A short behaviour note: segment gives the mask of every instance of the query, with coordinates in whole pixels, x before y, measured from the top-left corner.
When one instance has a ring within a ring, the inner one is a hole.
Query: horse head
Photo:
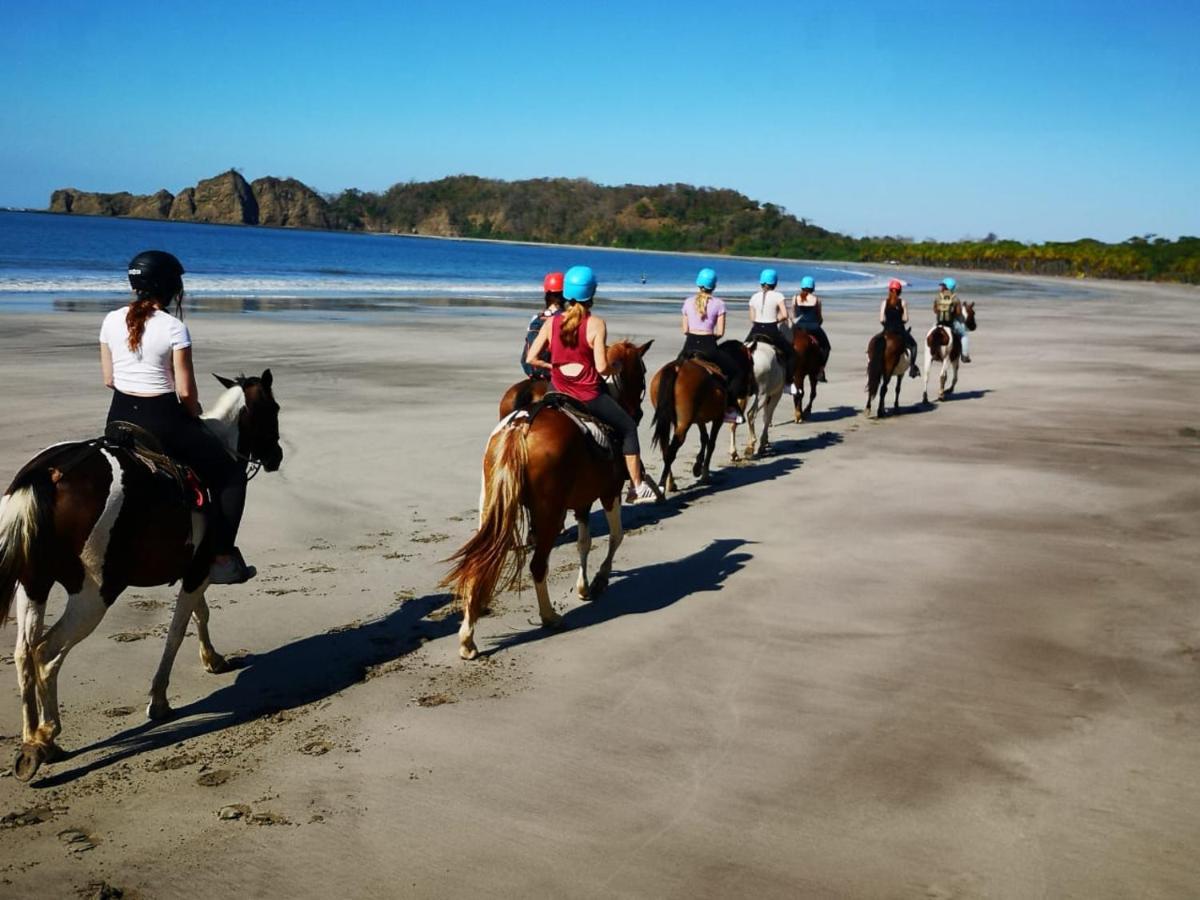
[[[269,472],[276,471],[281,465],[283,453],[280,443],[278,419],[280,408],[273,395],[273,377],[270,369],[266,369],[260,377],[239,376],[236,380],[213,374],[225,388],[240,388],[245,401],[237,416],[237,452],[251,461],[258,462]]]
[[[608,358],[610,367],[615,371],[614,380],[618,403],[639,423],[643,417],[642,403],[646,390],[646,369],[643,358],[653,343],[652,339],[641,346],[636,345],[629,341],[622,341],[608,347]]]
[[[967,330],[972,331],[976,330],[975,311],[975,302],[969,302],[964,304],[965,324]]]

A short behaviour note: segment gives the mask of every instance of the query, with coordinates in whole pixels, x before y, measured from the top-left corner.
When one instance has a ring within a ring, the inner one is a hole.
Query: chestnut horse
[[[939,401],[944,400],[947,393],[952,393],[956,385],[961,357],[961,337],[950,328],[942,325],[935,325],[926,336],[924,380],[924,402],[929,404],[928,385],[933,362],[941,362],[939,381]],[[963,304],[966,329],[973,332],[976,328],[974,302]],[[948,369],[952,375],[951,385],[947,386]]]
[[[176,482],[154,474],[131,450],[93,442],[70,442],[51,446],[24,466],[0,501],[0,622],[6,621],[14,595],[17,632],[14,658],[22,704],[22,743],[12,766],[18,780],[29,781],[42,764],[64,756],[55,741],[61,730],[56,682],[68,651],[92,632],[121,593],[129,586],[145,587],[182,582],[160,664],[152,682],[147,716],[162,720],[171,712],[166,693],[172,666],[190,618],[194,617],[203,665],[210,672],[225,671],[226,663],[210,643],[205,595],[212,558],[211,542],[205,540],[205,516],[191,505]],[[236,457],[274,472],[282,461],[278,430],[278,406],[273,397],[271,371],[259,377],[220,380],[227,389],[204,420]],[[47,598],[55,582],[67,589],[65,610],[49,630],[42,631]]]
[[[652,379],[650,387],[651,403],[654,408],[653,427],[653,442],[662,452],[664,463],[660,484],[664,491],[676,491],[676,487],[671,468],[692,424],[696,424],[700,433],[701,445],[692,473],[703,482],[709,481],[711,460],[716,444],[717,434],[723,422],[727,404],[727,385],[715,363],[689,358],[674,360],[661,368]],[[735,355],[741,353],[748,371],[752,364],[744,345],[740,341],[731,340],[721,343],[721,348]]]
[[[442,583],[451,587],[462,606],[463,616],[459,632],[460,657],[470,660],[479,655],[474,639],[474,626],[498,589],[519,585],[528,534],[532,535],[533,553],[530,565],[542,625],[553,628],[561,619],[550,603],[547,583],[548,557],[563,528],[567,510],[575,512],[580,569],[575,590],[583,600],[597,596],[606,588],[613,558],[622,538],[620,494],[627,474],[620,447],[614,447],[610,459],[603,459],[588,446],[590,440],[564,412],[551,408],[540,411],[532,421],[523,409],[506,416],[493,430],[485,450],[479,530],[451,557],[453,567]],[[652,341],[639,347],[625,340],[608,348],[608,360],[618,372],[613,380],[617,401],[635,420],[640,420],[646,370],[642,358]],[[591,584],[586,567],[590,548],[589,513],[597,499],[603,506],[610,530],[607,555]]]
[[[542,399],[550,389],[550,382],[546,379],[526,378],[508,388],[502,397],[499,406],[499,415],[502,419],[519,409],[526,409]]]
[[[796,391],[793,396],[794,410],[794,422],[798,423],[810,417],[816,392],[816,387],[821,370],[825,363],[823,351],[815,335],[805,329],[793,329],[792,344],[795,355],[795,366],[793,374],[793,383]],[[809,389],[809,393],[807,407],[804,401],[804,383],[807,378]]]
[[[879,393],[878,416],[882,417],[885,413],[884,407],[888,384],[892,377],[896,377],[896,387],[893,408],[894,413],[899,411],[899,398],[904,375],[913,360],[904,335],[888,331],[871,337],[867,350],[867,399],[865,411],[870,416],[872,401],[877,389]]]

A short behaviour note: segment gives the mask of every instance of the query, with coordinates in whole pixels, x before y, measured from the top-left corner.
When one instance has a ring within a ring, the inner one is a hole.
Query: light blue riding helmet
[[[800,289],[815,290],[815,281],[813,277],[809,276],[804,276],[800,282]]]
[[[565,273],[563,283],[563,296],[565,300],[576,302],[586,302],[593,299],[597,286],[597,281],[593,270],[587,266],[573,266]]]
[[[713,268],[705,267],[698,272],[696,280],[696,286],[709,291],[714,291],[718,283],[717,274]]]
[[[764,285],[770,287],[776,287],[778,280],[778,276],[776,270],[772,268],[766,268],[761,271],[759,281],[760,285]]]
[[[947,277],[942,280],[941,283],[946,289],[952,292],[956,291],[957,283],[953,277]]]

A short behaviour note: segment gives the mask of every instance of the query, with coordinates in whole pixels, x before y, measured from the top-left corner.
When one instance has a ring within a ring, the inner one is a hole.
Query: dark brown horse
[[[700,433],[700,448],[692,473],[704,483],[709,480],[711,460],[727,407],[727,385],[719,367],[705,360],[688,358],[673,361],[662,367],[653,377],[650,387],[651,404],[654,408],[653,427],[653,442],[662,452],[664,464],[660,485],[664,491],[676,491],[676,487],[671,468],[692,424],[696,424]],[[736,341],[725,341],[720,347],[743,357],[748,371],[753,364],[743,344]]]
[[[889,331],[871,337],[867,350],[867,399],[865,411],[870,415],[873,398],[878,389],[879,399],[877,415],[881,417],[885,414],[884,405],[889,382],[892,377],[896,377],[896,387],[893,408],[894,413],[899,411],[899,397],[904,375],[913,361],[904,335]]]
[[[824,354],[816,337],[809,331],[797,328],[793,330],[792,343],[795,355],[795,366],[793,377],[795,392],[793,396],[794,408],[794,421],[798,423],[810,417],[816,392],[816,387],[821,370],[825,363]],[[804,402],[804,384],[806,379],[808,383],[809,393],[807,407]]]
[[[548,557],[563,528],[567,511],[574,511],[578,532],[577,545],[581,563],[575,590],[584,599],[598,595],[606,588],[613,557],[623,537],[619,504],[627,470],[619,447],[614,448],[611,459],[603,459],[589,447],[589,439],[565,413],[552,408],[543,410],[531,421],[521,409],[501,421],[491,433],[484,458],[479,530],[450,558],[454,565],[442,584],[450,586],[462,605],[463,617],[459,633],[461,658],[472,659],[479,655],[474,639],[475,624],[490,602],[497,588],[518,585],[523,567],[527,533],[532,535],[533,553],[530,565],[541,621],[547,628],[557,625],[561,618],[550,603],[547,581]],[[617,371],[614,381],[618,403],[636,420],[640,419],[646,372],[642,358],[651,343],[639,347],[625,340],[608,348],[608,360]],[[587,561],[590,548],[589,515],[595,501],[601,501],[610,528],[607,556],[593,580],[588,582]]]
[[[515,410],[528,408],[536,402],[542,400],[550,388],[550,382],[545,379],[526,378],[508,388],[502,397],[499,406],[499,415],[501,419],[509,415]]]
[[[942,325],[935,325],[927,335],[926,340],[924,379],[924,402],[929,404],[928,385],[933,361],[942,363],[939,378],[939,401],[945,400],[946,395],[953,392],[956,385],[962,353],[961,337],[950,328]],[[970,302],[962,305],[965,327],[970,331],[976,330],[974,303]],[[952,375],[951,384],[947,387],[948,373]]]
[[[170,713],[166,692],[173,663],[190,618],[194,617],[203,665],[210,673],[223,671],[227,664],[211,645],[204,595],[213,554],[205,535],[206,517],[194,508],[180,485],[151,471],[131,450],[94,442],[54,444],[21,469],[0,501],[0,622],[6,621],[14,596],[17,633],[14,657],[22,703],[22,743],[12,769],[22,782],[31,779],[41,765],[63,755],[55,742],[61,728],[56,682],[68,651],[92,632],[121,593],[129,586],[145,587],[182,582],[161,661],[152,683],[148,717],[159,720]],[[282,461],[278,430],[278,406],[273,397],[270,370],[259,378],[219,379],[227,388],[205,420],[236,456],[274,472]],[[51,628],[42,631],[47,598],[54,583],[62,584],[68,595],[66,608]]]

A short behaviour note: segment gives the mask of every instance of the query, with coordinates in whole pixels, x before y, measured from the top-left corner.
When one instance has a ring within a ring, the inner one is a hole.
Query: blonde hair
[[[560,328],[560,339],[565,346],[574,347],[578,345],[578,328],[589,312],[584,304],[577,302],[571,304],[565,312],[561,313],[562,321]]]
[[[712,295],[711,291],[703,287],[699,287],[695,296],[694,303],[699,318],[704,319],[706,314],[706,310],[708,302]]]

